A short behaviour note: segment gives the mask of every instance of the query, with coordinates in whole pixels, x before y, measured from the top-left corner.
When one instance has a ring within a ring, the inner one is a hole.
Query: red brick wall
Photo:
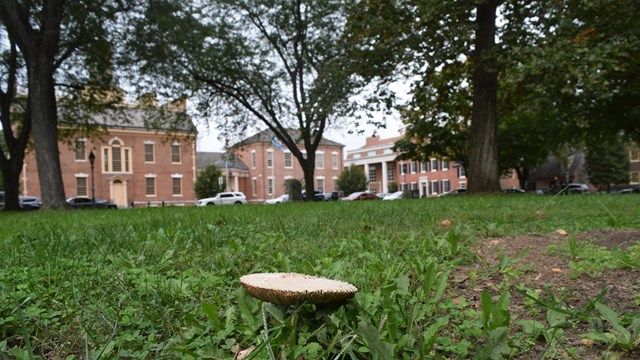
[[[284,183],[287,177],[303,180],[304,176],[302,169],[298,162],[297,158],[292,154],[292,168],[285,168],[285,152],[274,147],[270,143],[262,142],[256,142],[245,146],[237,151],[236,155],[249,169],[249,175],[246,179],[246,186],[240,185],[240,191],[244,192],[249,202],[261,202],[267,199],[285,194]],[[316,181],[315,187],[317,188],[317,176],[324,176],[324,192],[335,191],[333,177],[338,177],[342,170],[343,166],[343,155],[342,146],[324,146],[320,145],[316,153],[316,157],[323,155],[324,161],[324,166],[322,169],[316,168],[314,174]],[[267,152],[272,149],[274,156],[274,166],[273,170],[267,166]],[[268,193],[268,178],[272,176],[275,178],[273,191],[273,195]],[[332,153],[336,151],[338,158],[338,166],[334,169],[332,166]],[[255,167],[253,167],[251,154],[255,150],[256,162]],[[252,185],[254,178],[256,183],[256,193],[254,194]]]
[[[174,202],[178,203],[191,202],[196,198],[193,191],[195,171],[195,136],[191,134],[175,135],[175,138],[167,139],[165,135],[152,132],[140,131],[112,130],[107,134],[86,138],[86,157],[92,149],[96,158],[94,167],[95,185],[95,195],[97,199],[114,199],[114,182],[120,181],[126,190],[126,201],[128,205],[134,202]],[[75,142],[69,144],[59,143],[60,159],[66,196],[78,196],[76,188],[77,175],[87,175],[87,196],[91,196],[91,169],[89,160],[75,160]],[[129,172],[105,173],[102,149],[117,137],[123,148],[130,148],[131,167]],[[25,170],[22,175],[22,192],[26,195],[37,196],[41,195],[35,152],[33,149],[27,155],[25,161]],[[156,196],[146,196],[146,175],[155,175],[156,183]],[[155,156],[153,163],[145,163],[145,154],[144,145],[146,141],[154,142]],[[180,152],[181,162],[174,164],[171,160],[171,147],[174,141],[180,144]],[[182,195],[173,194],[173,175],[181,175]]]

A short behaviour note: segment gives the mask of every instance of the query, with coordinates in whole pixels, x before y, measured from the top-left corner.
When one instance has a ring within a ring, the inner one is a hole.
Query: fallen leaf
[[[592,346],[594,344],[594,340],[583,338],[585,339],[581,339],[582,344],[585,346]]]
[[[446,219],[441,222],[441,226],[448,227],[452,225],[452,222],[450,220]]]
[[[540,210],[537,210],[535,213],[536,216],[540,216],[544,215],[544,212]]]
[[[495,285],[493,283],[489,282],[485,284],[487,287],[492,287]]]
[[[493,240],[492,239],[491,244],[496,245],[500,243],[500,241],[498,240]]]
[[[557,273],[559,273],[563,271],[559,268],[552,268],[551,271]]]
[[[256,346],[255,345],[239,352],[236,357],[237,360],[241,360],[245,358],[249,355],[250,355],[253,350],[255,350]]]
[[[568,234],[567,231],[566,231],[562,229],[558,229],[557,231],[556,229],[556,234],[560,235],[565,236]]]

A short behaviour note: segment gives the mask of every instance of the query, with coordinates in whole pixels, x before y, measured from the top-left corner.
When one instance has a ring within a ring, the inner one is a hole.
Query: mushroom
[[[325,278],[295,273],[257,273],[240,277],[240,282],[248,294],[261,300],[280,305],[297,305],[305,303],[316,304],[326,304],[343,302],[355,296],[357,288],[349,283]]]

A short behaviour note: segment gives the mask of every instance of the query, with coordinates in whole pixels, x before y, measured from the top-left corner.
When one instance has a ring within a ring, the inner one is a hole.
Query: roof
[[[584,153],[580,151],[568,154],[567,158],[568,166],[565,166],[555,155],[549,155],[544,163],[532,170],[529,176],[530,180],[546,179],[555,177],[564,178],[568,175],[573,178],[580,170],[580,167],[583,163]]]
[[[196,159],[197,169],[203,169],[212,164],[216,166],[219,169],[223,169],[227,168],[241,170],[250,170],[238,157],[232,157],[228,162],[225,162],[225,153],[219,152],[196,152]]]
[[[196,128],[191,119],[186,113],[179,111],[175,111],[158,108],[149,109],[147,108],[141,108],[121,107],[90,114],[82,119],[83,115],[81,111],[76,112],[67,110],[61,111],[60,123],[66,125],[75,125],[70,121],[65,121],[64,113],[68,114],[70,118],[78,119],[81,118],[83,123],[90,125],[104,126],[108,128],[135,129],[190,132],[197,133]]]
[[[233,145],[235,147],[247,145],[258,142],[271,143],[274,136],[274,133],[269,129],[267,129],[245,139],[244,139]],[[288,129],[287,131],[293,139],[297,140],[298,145],[304,143],[301,139],[301,131],[298,129]],[[344,147],[344,145],[334,141],[322,137],[320,144],[322,146],[327,146]]]

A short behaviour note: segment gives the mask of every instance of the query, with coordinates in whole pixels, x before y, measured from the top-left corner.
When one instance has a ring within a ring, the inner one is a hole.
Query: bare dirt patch
[[[528,304],[525,297],[515,291],[516,286],[542,290],[549,289],[563,301],[563,307],[567,309],[578,309],[588,304],[606,290],[600,301],[618,313],[632,314],[640,312],[638,302],[640,291],[640,269],[607,269],[590,275],[572,270],[569,263],[574,260],[563,250],[570,236],[574,236],[577,244],[590,243],[610,249],[617,248],[624,250],[640,241],[640,230],[599,230],[583,233],[562,235],[562,231],[546,235],[534,235],[493,239],[483,239],[472,245],[472,249],[478,255],[478,262],[472,266],[460,266],[453,275],[454,279],[453,286],[454,296],[463,296],[478,307],[481,291],[488,288],[496,294],[508,289],[511,293],[511,304],[512,324],[516,324],[519,320],[531,319],[546,323],[546,309]],[[608,349],[597,344],[584,345],[582,334],[591,331],[589,321],[582,321],[563,329],[564,344],[560,347],[560,351],[547,351],[545,342],[541,341],[518,359],[570,358],[563,349],[575,350],[578,359],[596,359],[611,358],[602,354]],[[640,359],[640,350],[624,352],[614,348],[616,359]],[[549,249],[553,244],[558,250],[552,253]]]

